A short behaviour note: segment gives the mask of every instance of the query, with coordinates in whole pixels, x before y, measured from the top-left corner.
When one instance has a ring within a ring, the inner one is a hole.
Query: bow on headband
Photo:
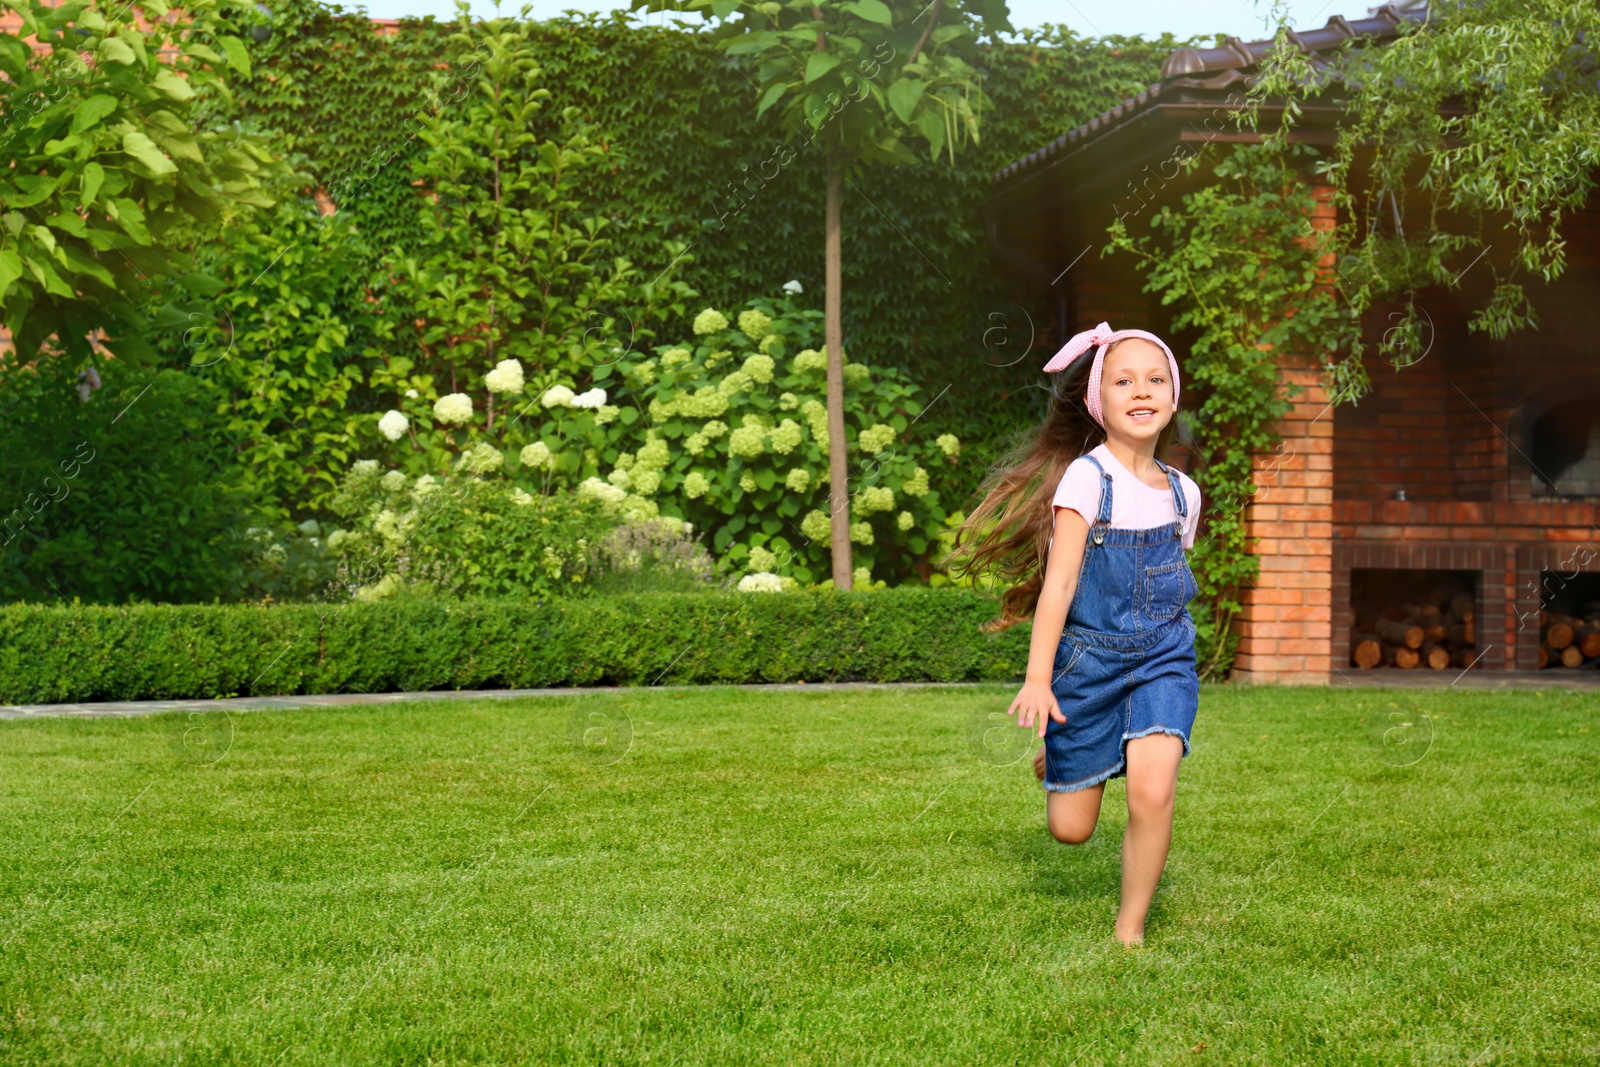
[[[1044,366],[1043,371],[1051,373],[1063,371],[1076,359],[1092,347],[1096,349],[1094,361],[1089,374],[1086,402],[1090,415],[1104,428],[1100,383],[1105,354],[1114,343],[1129,338],[1140,338],[1157,345],[1167,356],[1172,376],[1173,400],[1176,405],[1179,391],[1179,375],[1175,358],[1167,344],[1158,337],[1145,331],[1132,329],[1113,331],[1107,322],[1101,322],[1092,329],[1078,333],[1068,340]]]

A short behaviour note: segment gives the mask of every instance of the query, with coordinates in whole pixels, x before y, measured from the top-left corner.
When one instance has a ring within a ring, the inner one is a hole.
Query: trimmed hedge
[[[975,591],[906,588],[867,592],[823,591],[799,594],[645,594],[581,601],[415,599],[336,605],[147,605],[118,607],[16,605],[0,608],[0,702],[15,704],[354,692],[411,692],[440,689],[817,681],[945,681],[1020,680],[1026,669],[1031,627],[1019,626],[988,635],[978,625],[998,615],[995,597]]]

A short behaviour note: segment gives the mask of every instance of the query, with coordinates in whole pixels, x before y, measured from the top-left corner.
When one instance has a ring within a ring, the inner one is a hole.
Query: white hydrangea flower
[[[793,373],[804,373],[808,371],[825,371],[827,364],[827,358],[825,354],[815,349],[808,349],[803,350],[796,355],[792,364]]]
[[[764,449],[763,440],[766,434],[765,427],[757,426],[742,426],[732,431],[729,436],[729,454],[735,456],[753,457],[760,455]]]
[[[853,578],[853,585],[857,587],[864,587],[872,584],[870,569],[866,566],[862,566],[854,569],[852,576]]]
[[[619,467],[610,472],[607,479],[611,484],[623,489],[631,488],[632,482],[631,472],[625,468]]]
[[[593,497],[605,502],[620,504],[628,495],[625,490],[602,480],[594,476],[590,476],[577,486],[577,491],[580,496]]]
[[[401,587],[400,581],[396,575],[390,574],[378,582],[358,589],[354,595],[354,599],[365,602],[373,602],[381,600],[393,595],[399,591]]]
[[[685,439],[684,444],[685,449],[691,456],[697,456],[703,452],[709,443],[705,434],[698,432]]]
[[[772,319],[760,310],[752,309],[740,313],[738,317],[739,329],[752,341],[759,342],[771,331]]]
[[[537,469],[541,469],[551,464],[553,456],[548,446],[542,441],[538,441],[523,447],[519,453],[519,459],[522,466]]]
[[[674,347],[661,354],[660,363],[663,368],[671,368],[688,361],[693,357],[689,349],[681,347]]]
[[[504,455],[499,449],[485,442],[480,442],[461,455],[459,463],[467,471],[480,474],[494,471],[503,465]]]
[[[431,493],[438,491],[440,486],[432,474],[424,474],[417,479],[412,488],[413,495],[416,499],[421,500]]]
[[[827,513],[819,509],[812,509],[803,519],[800,526],[801,532],[808,538],[816,542],[827,542],[831,537],[831,521]]]
[[[778,575],[766,572],[758,572],[745,575],[740,579],[737,589],[742,592],[758,592],[779,593],[783,592],[783,584]]]
[[[329,533],[326,542],[326,547],[328,551],[333,552],[338,551],[343,544],[352,537],[348,531],[341,529],[336,529]]]
[[[650,470],[663,470],[670,461],[670,450],[665,440],[652,436],[638,452],[635,461],[636,468]]]
[[[385,473],[379,483],[385,491],[393,493],[404,489],[406,484],[406,478],[402,471],[392,470]]]
[[[773,332],[763,337],[758,346],[758,350],[761,354],[769,356],[773,354],[774,350],[779,347],[784,343],[783,335]]]
[[[936,438],[936,444],[944,451],[947,456],[955,456],[959,450],[960,446],[959,440],[954,434],[945,433]]]
[[[845,383],[854,386],[862,385],[870,381],[870,370],[865,364],[849,363],[843,365],[842,372]]]
[[[758,487],[754,474],[747,468],[742,471],[739,482],[740,489],[745,492],[754,492]]]
[[[523,391],[525,383],[523,367],[518,359],[510,358],[498,362],[493,370],[485,376],[485,385],[490,392],[502,395],[518,395]]]
[[[647,497],[655,493],[659,487],[662,479],[662,473],[658,470],[649,469],[643,470],[636,469],[629,472],[633,483],[632,488],[638,495]]]
[[[595,421],[597,425],[605,425],[615,420],[618,416],[620,412],[620,407],[612,405],[601,405],[598,409],[595,416]]]
[[[741,370],[749,377],[761,384],[767,384],[772,381],[776,366],[775,362],[770,356],[757,354],[749,357],[744,361]]]
[[[787,454],[801,443],[803,436],[800,426],[794,420],[786,418],[774,429],[770,433],[770,443],[773,452],[779,454]]]
[[[715,439],[728,432],[728,428],[726,424],[717,419],[713,419],[704,424],[701,432],[708,438]]]
[[[893,427],[882,423],[878,423],[861,431],[858,436],[858,443],[864,452],[870,455],[876,455],[882,452],[895,438],[896,432]]]
[[[753,380],[750,375],[741,370],[737,370],[730,373],[719,382],[717,387],[718,391],[724,395],[730,395],[748,388]]]
[[[765,572],[771,572],[777,564],[777,554],[762,546],[753,546],[749,553],[749,564],[752,571]]]
[[[871,514],[876,512],[892,510],[894,506],[894,494],[887,486],[872,486],[863,490],[856,498],[855,510],[860,514]]]
[[[789,471],[784,482],[786,488],[797,493],[805,493],[810,485],[811,476],[809,471],[803,468],[794,468]]]
[[[533,504],[537,498],[519,488],[513,488],[510,498],[513,503],[520,506],[527,506]]]
[[[787,294],[792,295],[799,295],[804,291],[798,280],[790,280],[782,285],[782,291]]]
[[[707,493],[711,486],[709,481],[700,471],[691,471],[686,477],[683,484],[685,495],[690,499],[697,499]]]
[[[391,409],[382,416],[378,423],[379,432],[389,441],[397,441],[405,434],[409,426],[409,419],[400,411]]]
[[[419,394],[417,390],[413,388],[408,388],[403,395],[410,399],[415,399],[419,397]]]
[[[693,329],[696,335],[706,335],[718,333],[728,328],[729,320],[719,312],[711,308],[706,308],[696,316],[693,322]]]
[[[354,462],[350,469],[350,474],[356,478],[375,475],[378,469],[377,460],[365,459]]]
[[[374,531],[386,541],[398,541],[401,537],[396,514],[393,510],[385,508],[378,513],[374,520],[373,527]]]
[[[641,521],[654,519],[659,516],[659,506],[653,501],[635,494],[627,494],[621,512],[623,517],[626,521],[636,523]]]
[[[557,384],[547,389],[541,397],[541,403],[545,408],[566,407],[571,406],[571,402],[576,397],[572,389],[564,385]]]
[[[897,517],[896,521],[898,529],[903,532],[912,529],[915,521],[911,512],[907,511],[901,511]]]
[[[465,393],[452,393],[440,398],[434,405],[434,417],[442,423],[455,424],[463,424],[469,422],[473,416],[472,399]]]
[[[569,403],[571,407],[586,409],[598,409],[604,405],[607,397],[606,391],[599,387],[595,387],[583,393],[574,396]]]
[[[799,400],[796,394],[789,392],[780,393],[779,400],[779,409],[786,411],[795,409],[799,404]]]
[[[871,524],[866,521],[849,523],[849,540],[865,545],[874,545],[874,534]]]
[[[910,496],[919,497],[926,495],[930,491],[928,471],[919,466],[915,468],[913,476],[902,484],[902,492]]]

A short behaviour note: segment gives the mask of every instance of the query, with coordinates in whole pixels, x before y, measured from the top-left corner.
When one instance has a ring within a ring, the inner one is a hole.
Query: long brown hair
[[[1042,425],[1021,430],[1011,439],[1015,442],[993,466],[976,492],[982,499],[955,533],[953,550],[945,561],[953,578],[961,579],[976,574],[988,574],[1012,585],[1001,594],[1001,617],[983,624],[985,632],[998,631],[1032,618],[1038,603],[1053,527],[1051,501],[1068,465],[1106,440],[1106,431],[1089,415],[1085,402],[1090,369],[1094,361],[1087,352],[1051,378],[1050,401]],[[1163,460],[1179,434],[1176,413],[1156,438],[1155,456]]]

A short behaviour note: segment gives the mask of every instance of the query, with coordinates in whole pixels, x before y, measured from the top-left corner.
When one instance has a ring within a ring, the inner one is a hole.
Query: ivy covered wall
[[[824,178],[821,159],[771,113],[757,121],[751,83],[707,37],[687,31],[627,25],[625,12],[607,16],[571,14],[537,25],[537,58],[554,97],[534,121],[553,121],[563,106],[576,105],[616,156],[612,168],[592,175],[584,209],[609,218],[617,253],[632,259],[648,277],[669,264],[653,262],[663,236],[691,242],[681,277],[703,294],[695,306],[733,306],[797,278],[821,307]],[[1087,39],[1054,27],[985,49],[987,89],[997,106],[984,119],[981,147],[949,160],[872,170],[846,188],[843,299],[846,350],[857,360],[900,367],[936,392],[954,381],[959,402],[935,404],[927,418],[967,439],[990,440],[1036,414],[1016,391],[1034,378],[1048,352],[1001,370],[983,345],[991,314],[1011,302],[1010,283],[996,276],[983,240],[979,210],[994,171],[1150,84],[1176,40]],[[375,258],[413,247],[420,233],[407,164],[418,148],[416,110],[450,104],[452,79],[470,71],[470,59],[444,40],[454,27],[431,20],[403,20],[386,36],[365,19],[309,0],[287,0],[258,23],[250,76],[236,80],[232,118],[278,130],[298,166],[352,216]]]

